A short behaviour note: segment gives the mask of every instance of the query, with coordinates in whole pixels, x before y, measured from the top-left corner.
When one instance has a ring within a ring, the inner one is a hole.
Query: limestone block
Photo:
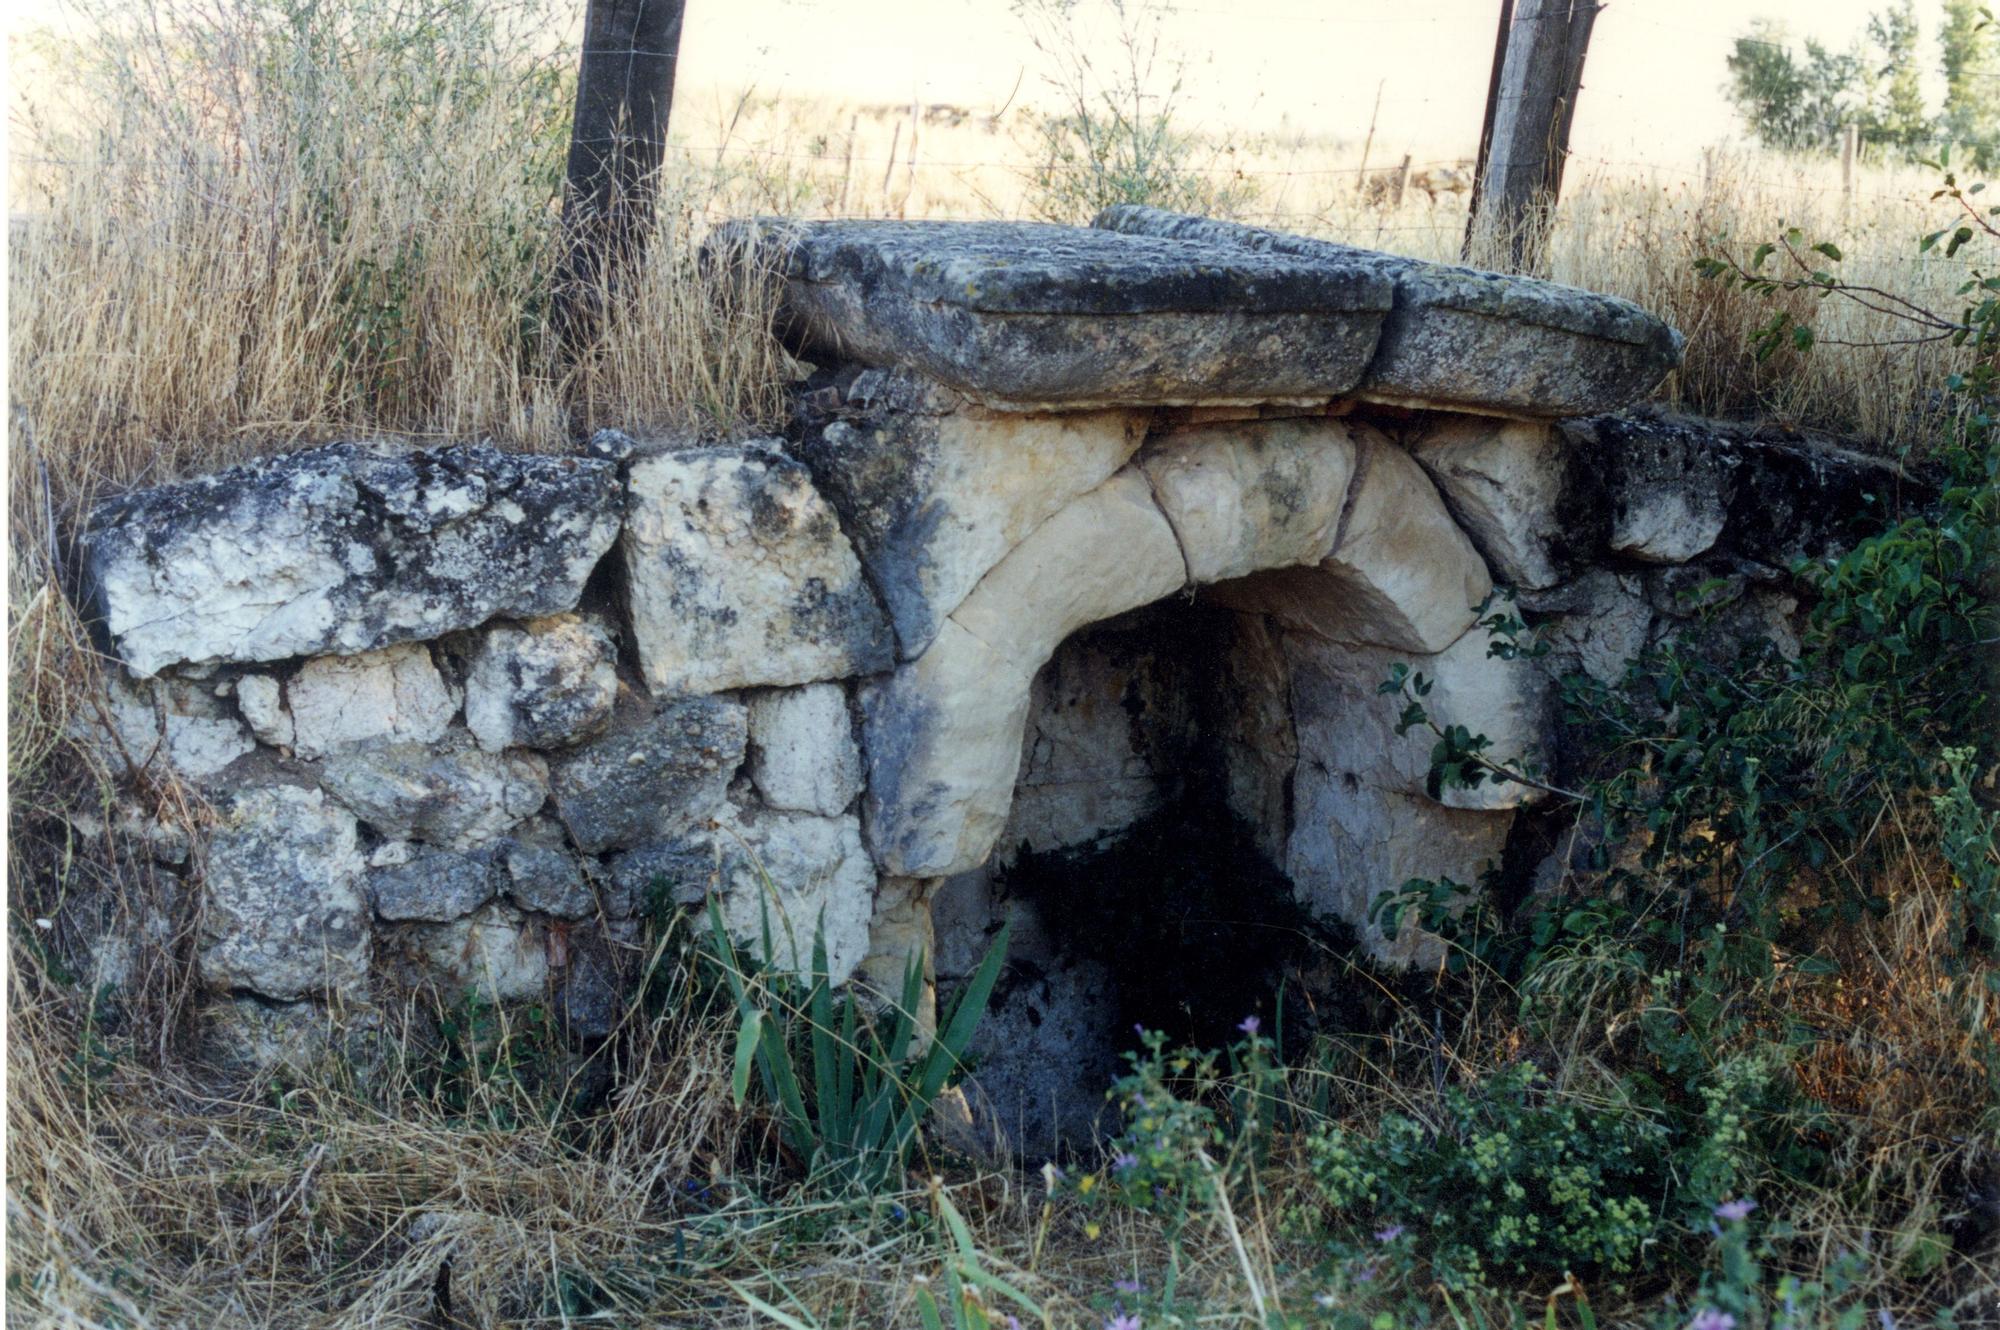
[[[607,733],[553,759],[552,788],[557,811],[574,844],[588,854],[630,848],[677,834],[718,813],[728,785],[743,760],[747,739],[747,715],[744,706],[716,698],[694,698],[668,704],[651,715],[635,715],[629,722],[615,723]]]
[[[1524,589],[1542,589],[1560,582],[1570,561],[1563,556],[1575,541],[1575,528],[1592,522],[1573,500],[1569,451],[1562,435],[1548,424],[1443,414],[1434,418],[1411,443],[1411,452],[1436,485],[1450,512],[1464,529],[1501,583]]]
[[[909,877],[943,876],[973,867],[984,859],[1007,820],[1028,707],[1031,672],[949,619],[920,659],[901,667],[887,682],[865,688],[861,694],[868,779],[864,802],[871,845],[884,872]]]
[[[1213,727],[1222,762],[1225,798],[1230,812],[1250,829],[1254,844],[1272,864],[1282,864],[1290,828],[1292,779],[1299,755],[1291,698],[1291,668],[1279,633],[1260,615],[1236,615],[1219,678],[1221,693],[1204,713]]]
[[[265,674],[249,674],[238,678],[235,691],[239,711],[259,741],[277,748],[291,749],[295,736],[290,712],[284,706],[281,686],[276,678]]]
[[[526,1001],[545,995],[549,978],[548,943],[542,929],[505,905],[494,904],[453,922],[420,929],[415,938],[419,953],[435,977],[447,985],[492,1002]]]
[[[1537,629],[1553,648],[1543,664],[1553,676],[1578,667],[1603,684],[1616,684],[1651,640],[1656,615],[1647,595],[1645,583],[1641,576],[1598,567],[1561,586],[1521,597],[1521,607],[1549,618]]]
[[[492,857],[485,852],[462,853],[443,849],[413,848],[397,862],[385,863],[368,871],[367,888],[376,913],[387,921],[448,922],[462,917],[490,901],[496,893]]]
[[[613,643],[603,627],[578,615],[570,614],[493,627],[485,631],[471,657],[465,683],[466,724],[482,747],[496,752],[509,747],[559,748],[601,732],[610,719],[618,689]]]
[[[508,840],[496,854],[505,878],[507,896],[521,908],[563,919],[584,919],[596,914],[597,901],[576,858],[560,844],[537,844],[520,836]]]
[[[773,950],[770,962],[803,975],[811,968],[815,932],[823,919],[829,978],[835,985],[847,981],[869,952],[869,920],[875,906],[876,872],[862,841],[858,817],[829,817],[787,812],[732,812],[708,839],[718,865],[717,880],[725,923],[741,946],[759,953],[768,918]]]
[[[129,680],[118,670],[105,670],[105,713],[86,709],[75,722],[77,732],[98,750],[110,771],[125,776],[128,758],[133,769],[158,777],[171,775],[198,782],[213,776],[256,746],[252,736],[211,689],[196,681],[183,679]]]
[[[495,839],[538,810],[548,797],[547,766],[539,756],[522,752],[492,755],[477,748],[461,731],[436,745],[377,743],[345,750],[326,760],[320,774],[327,791],[383,836],[414,839],[451,849],[472,849]]]
[[[632,463],[628,517],[621,545],[626,568],[634,639],[648,685],[659,695],[708,692],[750,686],[785,686],[887,669],[895,657],[889,628],[865,581],[853,550],[804,467],[771,450],[710,448],[665,453]]]
[[[1287,626],[1337,640],[1428,653],[1443,650],[1477,620],[1476,609],[1492,590],[1491,578],[1475,547],[1452,519],[1427,476],[1408,454],[1368,431],[1356,429],[1362,448],[1348,508],[1330,555],[1313,567],[1270,570],[1221,585],[1209,594],[1218,603],[1244,611],[1272,614]]]
[[[198,960],[204,984],[213,991],[246,990],[286,1002],[311,994],[359,995],[365,992],[371,944],[355,818],[318,791],[285,784],[240,789],[225,802],[222,820],[209,840]]]
[[[1431,263],[1274,231],[1135,205],[1114,205],[1099,215],[1092,225],[1132,236],[1161,237],[1278,257],[1298,258],[1368,270],[1392,284],[1392,308],[1355,395],[1405,405],[1545,418],[1585,415],[1617,409],[1646,395],[1680,360],[1685,339],[1674,329],[1629,301],[1543,280]]]
[[[1305,634],[1288,635],[1282,643],[1289,670],[1292,719],[1301,740],[1301,755],[1377,789],[1429,799],[1451,808],[1495,810],[1529,805],[1545,799],[1545,792],[1518,782],[1482,782],[1475,787],[1430,786],[1431,753],[1437,737],[1424,725],[1396,735],[1404,698],[1378,691],[1394,665],[1406,665],[1428,683],[1430,691],[1420,699],[1432,722],[1442,729],[1457,725],[1493,741],[1486,753],[1494,762],[1531,774],[1544,770],[1553,755],[1555,733],[1546,674],[1538,660],[1490,657],[1488,630],[1476,626],[1444,651],[1427,656],[1333,643]]]
[[[82,539],[86,583],[121,658],[142,677],[181,662],[253,662],[329,654],[352,654],[476,626],[497,615],[536,616],[571,609],[592,569],[617,535],[620,517],[616,468],[607,461],[507,454],[485,445],[411,451],[342,443],[248,463],[200,479],[127,494],[98,505],[87,519]]]
[[[989,405],[1070,407],[1230,401],[1325,400],[1352,388],[1370,358],[1391,294],[1390,281],[1363,263],[1035,223],[1005,222],[771,221],[725,225],[712,239],[709,254],[774,272],[782,298],[781,329],[807,357],[914,368]]]
[[[758,695],[749,702],[750,775],[764,801],[773,808],[831,815],[842,813],[862,790],[863,774],[844,687],[824,683]]]
[[[1320,562],[1334,546],[1356,463],[1357,450],[1351,427],[1339,420],[1262,421],[1215,425],[1175,432],[1149,445],[1140,461],[1161,507],[1179,539],[1192,581],[1202,585],[1237,578],[1260,570]]]
[[[1135,468],[1127,468],[1050,517],[993,569],[951,617],[959,625],[1009,656],[1029,679],[1069,634],[1084,626],[1165,597],[1187,584],[1186,565],[1172,529],[1153,499],[1146,478]]]
[[[808,437],[800,450],[822,493],[833,503],[891,617],[904,659],[916,657],[986,572],[1029,533],[1071,499],[1098,486],[1133,456],[1144,433],[1143,417],[1121,411],[1026,415],[983,411],[952,397],[937,403],[922,395],[920,384],[870,371],[848,393],[853,419],[836,419]]]
[[[1317,761],[1301,760],[1295,776],[1293,829],[1283,868],[1300,903],[1320,919],[1343,922],[1354,928],[1371,954],[1393,963],[1430,963],[1436,956],[1436,942],[1410,924],[1396,939],[1386,938],[1368,918],[1378,894],[1400,890],[1410,879],[1448,879],[1475,890],[1483,873],[1499,861],[1515,815],[1512,810],[1490,811],[1447,808],[1421,796],[1368,784],[1358,773],[1323,768]],[[1301,725],[1301,754],[1337,752],[1336,739]]]
[[[295,752],[302,758],[318,758],[347,747],[370,742],[429,744],[442,738],[459,708],[460,697],[438,673],[427,645],[402,644],[356,655],[319,657],[304,663],[286,687]]]

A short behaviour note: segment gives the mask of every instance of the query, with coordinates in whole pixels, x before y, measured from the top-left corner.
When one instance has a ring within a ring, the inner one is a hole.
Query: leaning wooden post
[[[1560,186],[1587,46],[1598,7],[1596,0],[1520,0],[1501,54],[1502,69],[1489,110],[1493,126],[1476,185],[1479,210],[1468,224],[1467,251],[1474,246],[1473,224],[1483,222],[1487,233],[1507,236],[1509,267],[1523,270],[1536,254]]]
[[[1402,207],[1411,178],[1412,162],[1412,154],[1405,153],[1398,168],[1394,190],[1393,208],[1399,209]]]
[[[638,262],[651,230],[670,113],[685,0],[588,0],[562,211],[563,248],[553,294],[552,320],[562,348],[573,357],[596,340],[604,313],[603,300]]]
[[[1841,158],[1843,212],[1851,211],[1855,193],[1855,178],[1859,144],[1859,126],[1852,122],[1843,127]]]

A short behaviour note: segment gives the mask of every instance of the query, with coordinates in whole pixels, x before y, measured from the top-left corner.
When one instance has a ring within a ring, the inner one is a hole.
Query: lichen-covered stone
[[[573,614],[489,627],[472,653],[465,682],[466,725],[483,748],[496,752],[509,747],[560,748],[601,732],[610,719],[618,689],[613,646],[609,634],[597,623]]]
[[[1392,293],[1389,279],[1360,261],[1254,252],[1247,248],[1023,222],[772,222],[730,224],[717,233],[710,252],[771,270],[782,288],[782,331],[807,353],[880,366],[911,366],[990,405],[1066,407],[1223,401],[1325,400],[1353,388],[1371,354]]]
[[[942,621],[1009,550],[1068,501],[1102,483],[1132,457],[1144,434],[1144,417],[1121,410],[1027,415],[986,411],[906,375],[870,370],[856,377],[835,417],[808,430],[799,451],[821,491],[833,504],[891,618],[903,658],[913,658],[934,638]]]
[[[1393,285],[1393,305],[1355,395],[1405,405],[1552,418],[1612,411],[1646,395],[1680,360],[1684,338],[1662,320],[1623,299],[1533,278],[1432,263],[1275,231],[1135,205],[1113,205],[1098,216],[1092,225],[1130,236],[1161,237],[1271,256],[1315,261],[1366,271]]]
[[[276,783],[239,790],[228,799],[206,855],[199,961],[203,983],[213,991],[245,990],[287,1002],[312,994],[359,995],[365,991],[371,948],[356,819],[315,789]]]
[[[1521,596],[1521,607],[1545,618],[1537,630],[1552,649],[1543,664],[1552,675],[1579,668],[1601,683],[1617,684],[1651,639],[1656,617],[1641,575],[1597,567],[1561,586]]]
[[[717,698],[693,698],[667,704],[652,714],[635,714],[628,723],[553,759],[551,780],[556,810],[573,843],[587,854],[629,848],[671,837],[708,819],[720,810],[728,784],[742,763],[747,741],[747,712],[742,705]]]
[[[1360,447],[1350,496],[1330,553],[1316,565],[1263,571],[1219,586],[1208,594],[1218,603],[1244,611],[1271,614],[1289,627],[1336,640],[1427,653],[1444,650],[1477,619],[1476,609],[1492,590],[1492,580],[1476,549],[1451,517],[1427,476],[1408,454],[1368,430],[1357,428],[1354,435]]]
[[[632,464],[628,518],[622,542],[634,639],[648,685],[659,695],[702,693],[749,686],[783,686],[880,671],[895,659],[891,633],[834,514],[816,491],[806,468],[774,451],[750,447],[681,450],[643,459]]]
[[[295,751],[302,758],[318,758],[344,748],[370,742],[428,744],[442,739],[459,707],[459,692],[443,681],[425,644],[402,644],[356,655],[322,657],[307,661],[285,686]]]
[[[547,767],[541,757],[520,751],[490,755],[472,743],[469,736],[460,731],[435,745],[376,743],[342,751],[325,761],[320,777],[329,792],[384,837],[416,839],[451,849],[473,848],[499,837],[541,807],[548,797]]]
[[[92,510],[82,536],[87,587],[120,657],[142,677],[181,662],[253,662],[329,654],[348,655],[475,626],[497,615],[534,616],[572,609],[589,574],[618,533],[619,501],[615,466],[599,460],[507,454],[485,445],[406,452],[345,442],[253,462],[202,478],[122,495]]]
[[[863,774],[844,687],[828,683],[762,693],[749,702],[750,774],[761,797],[772,808],[832,815],[842,813],[862,790]]]
[[[523,908],[562,919],[584,919],[596,913],[597,902],[574,855],[558,844],[539,844],[518,837],[507,842],[496,855],[504,872],[508,897]]]
[[[1168,434],[1149,444],[1140,463],[1181,545],[1192,581],[1202,586],[1266,569],[1319,562],[1330,552],[1338,536],[1358,453],[1351,427],[1337,420],[1281,420],[1209,425]]]
[[[416,848],[399,862],[385,863],[369,870],[367,885],[376,913],[385,920],[400,922],[412,921],[447,922],[463,917],[491,900],[497,894],[492,856],[485,852],[464,853],[434,848]]]
[[[114,669],[106,672],[105,709],[83,711],[74,722],[76,732],[99,751],[108,768],[120,777],[143,773],[153,778],[177,777],[201,783],[256,747],[249,732],[211,688],[198,681],[182,679],[130,680]]]

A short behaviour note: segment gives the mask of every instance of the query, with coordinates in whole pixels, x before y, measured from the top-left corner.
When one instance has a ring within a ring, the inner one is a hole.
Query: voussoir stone
[[[635,644],[649,686],[659,695],[702,693],[742,687],[792,685],[883,670],[895,659],[890,630],[832,510],[815,490],[808,469],[773,450],[750,447],[690,449],[660,454],[631,464],[629,512],[622,542]]]
[[[1073,498],[1101,484],[1130,459],[1144,436],[1145,418],[1123,410],[1025,414],[988,411],[908,376],[870,369],[851,384],[840,415],[809,431],[798,449],[823,494],[832,502],[891,618],[903,657],[918,655],[984,574],[1033,529]]]
[[[1136,205],[1113,205],[1098,216],[1092,225],[1126,235],[1164,238],[1359,268],[1393,284],[1393,306],[1355,395],[1396,404],[1547,418],[1609,412],[1647,395],[1679,362],[1684,340],[1676,330],[1630,301],[1553,282],[1410,259],[1301,236]]]
[[[140,676],[180,663],[255,662],[328,654],[348,655],[479,625],[494,616],[536,616],[572,609],[589,574],[617,536],[621,504],[615,465],[607,461],[509,454],[486,445],[441,447],[411,453],[346,442],[249,463],[194,480],[126,494],[97,506],[86,523],[82,540],[88,589],[119,656]]]
[[[710,818],[721,809],[728,786],[744,759],[748,732],[746,707],[720,698],[700,697],[669,703],[652,715],[636,719],[553,759],[551,781],[557,812],[577,848],[592,854],[644,845],[674,835]]]
[[[1411,452],[1436,484],[1448,508],[1481,551],[1499,582],[1522,589],[1543,589],[1557,584],[1575,561],[1570,555],[1602,538],[1602,504],[1593,505],[1571,461],[1571,449],[1562,433],[1547,423],[1440,414],[1410,441]]]
[[[1240,577],[1263,569],[1319,562],[1333,547],[1355,469],[1356,449],[1350,427],[1336,420],[1281,420],[1212,425],[1168,434],[1148,446],[1140,463],[1183,548],[1192,581],[1202,585]]]
[[[1353,437],[1359,446],[1351,492],[1330,552],[1316,565],[1268,570],[1219,585],[1209,593],[1217,602],[1239,610],[1270,614],[1286,625],[1335,640],[1426,653],[1442,651],[1472,625],[1492,586],[1491,577],[1476,548],[1453,520],[1429,478],[1410,455],[1365,427],[1355,427]]]
[[[1313,255],[1261,253],[1245,247],[1027,222],[762,221],[734,223],[719,229],[708,252],[718,260],[766,268],[782,288],[781,331],[805,353],[879,366],[910,366],[989,405],[1068,407],[1231,401],[1323,401],[1352,389],[1367,364],[1393,291],[1389,279],[1365,263]]]
[[[372,946],[363,883],[365,869],[354,817],[317,790],[287,783],[239,789],[225,801],[222,820],[209,841],[204,880],[205,896],[199,956],[203,982],[217,991],[248,990],[271,1000],[290,1001],[311,994],[358,994],[365,990]]]
[[[601,731],[610,719],[618,691],[613,644],[605,628],[579,615],[567,614],[489,628],[472,654],[465,682],[466,724],[482,747],[495,752],[509,747],[554,748],[571,744]]]

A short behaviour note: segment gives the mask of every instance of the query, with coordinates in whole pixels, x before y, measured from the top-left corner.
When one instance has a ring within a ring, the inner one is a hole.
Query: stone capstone
[[[1296,235],[1136,205],[1115,205],[1099,213],[1092,226],[1137,238],[1169,238],[1226,250],[1313,261],[1371,273],[1393,287],[1392,307],[1354,395],[1401,405],[1545,418],[1585,415],[1614,410],[1647,395],[1680,361],[1684,338],[1666,323],[1627,300],[1539,279],[1425,262]]]
[[[363,883],[364,866],[354,817],[315,789],[279,784],[241,789],[227,799],[207,851],[198,963],[206,987],[219,992],[245,990],[274,1000],[291,1001],[309,995],[363,996],[372,948]]]
[[[907,376],[866,370],[849,388],[835,416],[809,429],[799,453],[836,510],[891,618],[904,658],[914,657],[930,644],[943,622],[994,564],[1060,507],[1110,478],[1140,447],[1143,419],[1122,411],[1024,415],[985,411],[938,390],[925,391]]]
[[[683,449],[632,463],[628,515],[622,542],[634,639],[648,685],[659,695],[701,693],[748,686],[783,686],[880,671],[895,659],[890,631],[833,512],[818,494],[805,467],[773,450],[754,447]]]
[[[864,778],[845,689],[838,684],[825,683],[759,694],[749,702],[748,725],[751,778],[764,801],[772,808],[835,815],[844,811],[861,791]]]
[[[727,788],[744,758],[747,741],[747,711],[741,704],[706,696],[670,703],[650,714],[638,714],[599,737],[554,758],[550,780],[557,814],[576,847],[589,854],[636,847],[684,832],[719,813]]]
[[[295,751],[300,758],[318,758],[347,747],[370,742],[429,744],[443,738],[461,703],[458,691],[447,684],[434,665],[429,648],[422,644],[404,644],[358,655],[321,657],[305,662],[285,687]]]
[[[478,625],[500,614],[526,618],[572,609],[589,574],[618,534],[620,513],[616,467],[605,461],[509,454],[481,444],[404,452],[345,442],[254,462],[195,480],[130,493],[98,505],[87,519],[81,540],[87,589],[118,655],[141,677],[180,663],[272,661],[294,656],[349,655]]]
[[[732,223],[718,230],[708,249],[712,260],[768,272],[780,290],[780,333],[806,356],[915,369],[988,405],[1078,407],[1226,401],[1323,401],[1352,389],[1370,359],[1393,290],[1389,279],[1363,262],[1055,225],[1005,222],[773,221]]]
[[[552,748],[566,746],[602,731],[609,721],[618,694],[612,638],[601,626],[574,613],[488,628],[471,655],[465,682],[466,725],[482,747],[495,752],[511,747]]]
[[[518,750],[500,755],[481,751],[462,730],[436,744],[376,743],[342,751],[324,762],[320,774],[327,791],[384,837],[413,839],[450,849],[470,849],[494,840],[540,809],[549,794],[547,764],[540,756]]]

